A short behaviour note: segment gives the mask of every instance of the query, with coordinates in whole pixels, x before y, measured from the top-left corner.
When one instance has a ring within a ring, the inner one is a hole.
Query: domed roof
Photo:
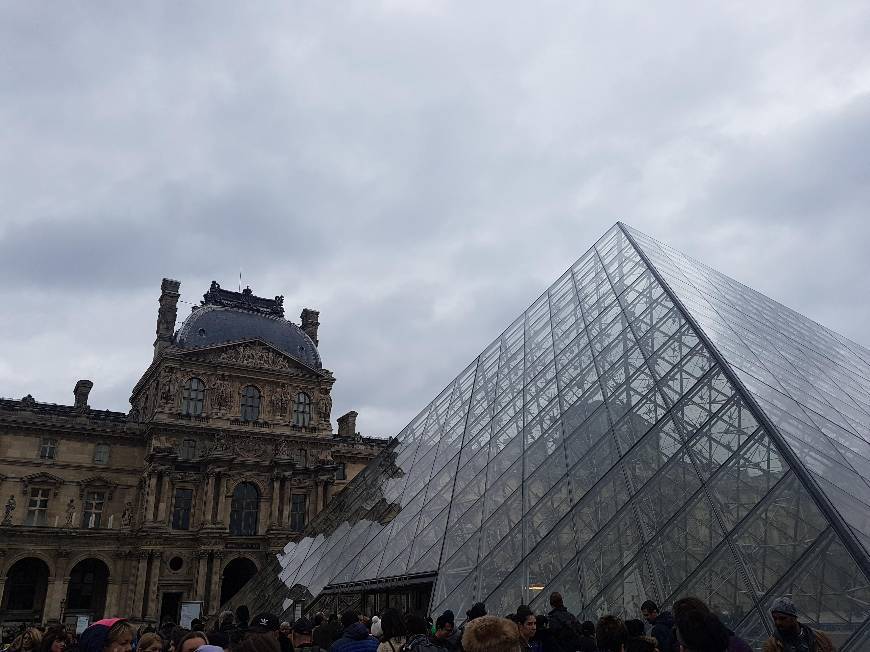
[[[322,363],[314,342],[300,327],[283,318],[282,297],[273,300],[254,297],[248,288],[243,294],[220,289],[214,282],[209,292],[204,295],[203,305],[195,308],[175,334],[173,340],[174,345],[182,349],[199,349],[227,343],[255,339],[268,343],[287,355],[314,369],[322,369]]]

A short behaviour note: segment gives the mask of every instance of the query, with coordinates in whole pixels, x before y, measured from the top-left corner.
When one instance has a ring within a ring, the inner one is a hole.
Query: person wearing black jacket
[[[641,606],[642,615],[645,620],[652,625],[652,629],[650,633],[658,642],[658,647],[660,652],[677,652],[679,649],[679,645],[675,640],[673,635],[674,621],[673,615],[668,611],[659,612],[657,604],[651,600],[646,600]]]
[[[557,592],[553,592],[548,599],[552,608],[548,614],[549,628],[554,642],[562,652],[574,652],[580,648],[579,624],[576,619],[566,608],[561,594]]]

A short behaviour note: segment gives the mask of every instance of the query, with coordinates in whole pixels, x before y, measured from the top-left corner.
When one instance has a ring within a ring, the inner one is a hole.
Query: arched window
[[[250,385],[243,388],[241,399],[241,419],[244,421],[255,421],[259,418],[260,402],[260,391],[255,387]]]
[[[254,536],[257,532],[257,526],[259,502],[259,492],[254,484],[245,482],[237,485],[233,493],[230,518],[230,534],[238,536]]]
[[[294,406],[294,425],[301,426],[309,426],[311,422],[311,398],[304,392],[299,392],[296,397],[296,400]]]
[[[182,411],[183,415],[196,416],[202,415],[204,407],[205,387],[203,381],[198,378],[191,378],[184,384],[182,396]]]

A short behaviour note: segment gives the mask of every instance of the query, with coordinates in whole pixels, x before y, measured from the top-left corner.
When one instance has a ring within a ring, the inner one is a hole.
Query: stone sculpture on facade
[[[65,511],[65,528],[73,528],[73,523],[75,511],[75,500],[72,498],[70,498],[67,504]]]
[[[16,501],[13,495],[10,494],[9,498],[5,506],[3,520],[1,525],[12,525],[12,515],[15,510],[16,506]]]
[[[125,506],[121,516],[121,525],[124,527],[129,527],[132,525],[133,515],[133,509],[132,502],[129,501],[125,503]]]

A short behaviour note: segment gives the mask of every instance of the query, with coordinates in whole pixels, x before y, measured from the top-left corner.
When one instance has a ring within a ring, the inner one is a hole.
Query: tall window
[[[58,439],[43,437],[40,444],[40,451],[39,455],[40,459],[51,460],[57,459],[56,458]]]
[[[203,381],[198,378],[190,378],[184,385],[182,395],[182,414],[192,416],[198,416],[202,414],[204,409],[205,387]]]
[[[83,501],[82,524],[82,528],[99,528],[101,525],[101,519],[105,504],[105,497],[106,495],[104,491],[87,491]]]
[[[256,387],[249,385],[242,390],[241,403],[241,420],[250,422],[255,421],[259,418],[260,404],[260,392]]]
[[[47,521],[48,502],[50,493],[50,489],[46,488],[31,488],[30,492],[26,519],[25,524],[34,526],[45,525]]]
[[[196,457],[196,440],[192,439],[184,439],[182,442],[179,453],[181,459],[189,460]]]
[[[304,530],[306,522],[306,510],[307,496],[304,494],[291,494],[290,521],[290,526],[291,530],[299,532]]]
[[[190,519],[193,493],[193,489],[177,488],[175,491],[172,518],[172,529],[183,530],[188,530],[190,527]]]
[[[100,443],[95,445],[94,451],[93,462],[99,464],[107,464],[109,456],[109,448],[108,444]]]
[[[311,422],[311,398],[304,392],[299,392],[296,397],[296,400],[294,406],[294,424],[298,426],[309,426]]]
[[[240,483],[234,490],[231,504],[230,525],[230,533],[239,536],[256,536],[259,502],[259,493],[255,485],[251,483]]]
[[[338,463],[338,467],[335,474],[335,480],[346,480],[347,476],[346,475],[346,463]]]

